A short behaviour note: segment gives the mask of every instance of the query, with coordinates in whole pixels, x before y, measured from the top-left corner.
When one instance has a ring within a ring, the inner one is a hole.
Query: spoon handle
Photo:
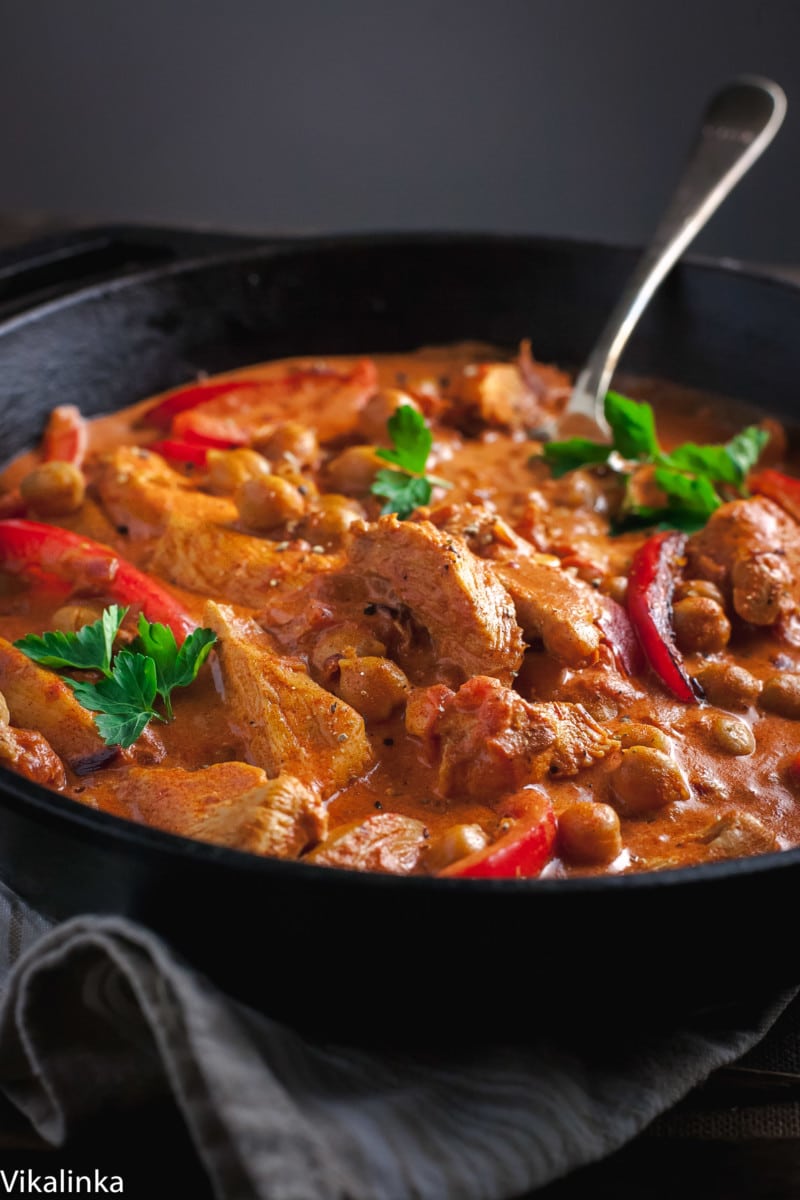
[[[604,433],[609,433],[603,412],[605,395],[622,352],[638,320],[664,277],[737,183],[770,144],[786,113],[786,97],[781,87],[768,79],[746,75],[725,87],[712,98],[670,204],[610,316],[575,385],[563,417],[580,414],[592,418]]]

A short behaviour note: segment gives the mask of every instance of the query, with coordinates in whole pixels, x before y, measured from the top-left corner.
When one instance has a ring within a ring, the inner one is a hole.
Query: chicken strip
[[[226,700],[232,720],[244,738],[252,762],[265,769],[271,778],[286,772],[318,790],[325,799],[364,772],[371,762],[371,751],[366,735],[363,718],[349,706],[313,681],[299,660],[279,657],[269,638],[254,621],[237,617],[231,608],[208,601],[203,622],[218,634],[217,650]]]
[[[468,551],[463,541],[436,529],[429,521],[401,522],[392,514],[373,523],[353,525],[348,568],[361,578],[373,602],[407,609],[414,620],[428,631],[439,667],[447,674],[455,672],[460,680],[476,674],[490,675],[508,684],[520,667],[524,646],[509,595],[487,565]]]
[[[798,608],[797,581],[800,577],[800,526],[772,500],[760,496],[724,504],[714,512],[705,527],[690,538],[687,547],[687,576],[710,580],[718,585],[736,613],[744,620],[759,626],[772,626],[779,618],[792,616]]]
[[[134,538],[153,536],[165,530],[171,514],[182,514],[187,518],[222,524],[234,521],[239,513],[230,499],[208,495],[197,490],[194,481],[172,469],[161,456],[139,447],[121,446],[99,457],[92,473],[92,478],[103,506],[117,528],[122,527]]]
[[[66,777],[63,764],[43,736],[36,731],[13,728],[6,724],[0,722],[0,764],[37,783],[55,790],[62,790],[66,785]]]
[[[417,866],[427,835],[426,826],[418,820],[393,813],[383,813],[341,828],[309,854],[308,861],[318,864],[354,870],[376,871],[397,874],[409,874]]]
[[[95,769],[117,755],[117,748],[105,745],[95,725],[91,714],[80,704],[67,684],[58,675],[37,665],[11,643],[0,637],[0,688],[5,698],[12,723],[22,729],[34,729],[40,732],[59,757],[78,773],[82,774]]]
[[[481,507],[469,504],[442,505],[431,512],[431,521],[445,533],[462,538],[473,553],[484,558],[513,601],[517,620],[528,643],[542,642],[546,650],[571,667],[586,666],[596,661],[604,635],[599,623],[603,616],[602,602],[592,587],[564,569],[556,557],[540,553],[498,516]]]
[[[568,396],[570,385],[569,376],[554,367],[536,362],[531,356],[529,345],[524,342],[520,358],[516,363],[487,362],[468,365],[454,380],[452,390],[453,419],[462,428],[471,429],[490,426],[529,431],[541,424],[549,401]]]
[[[327,812],[318,795],[292,776],[286,775],[270,780],[261,768],[233,761],[214,764],[201,770],[167,769],[134,767],[120,774],[114,793],[133,818],[167,831],[219,845],[282,858],[295,858],[324,837],[327,829]]]
[[[151,570],[181,587],[202,594],[220,596],[233,602],[255,608],[264,605],[271,587],[278,583],[296,588],[320,573],[335,569],[342,561],[342,556],[314,553],[310,548],[255,538],[215,524],[175,514],[168,523],[154,550],[150,563]]]

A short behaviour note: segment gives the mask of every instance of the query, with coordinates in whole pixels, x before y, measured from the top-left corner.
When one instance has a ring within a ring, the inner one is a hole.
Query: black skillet
[[[90,911],[126,913],[151,926],[224,987],[276,1016],[337,1035],[435,1036],[458,1027],[496,1038],[528,1023],[579,1015],[584,1026],[609,1012],[640,1019],[734,998],[745,982],[784,983],[796,976],[794,914],[800,887],[800,850],[680,871],[584,880],[493,882],[382,877],[272,861],[185,840],[86,809],[0,769],[0,878],[52,918]],[[269,242],[167,231],[118,229],[60,237],[0,260],[0,444],[3,460],[37,440],[49,409],[70,401],[90,415],[120,407],[197,375],[285,355],[403,351],[425,344],[479,339],[510,346],[529,336],[539,359],[581,363],[632,269],[636,252],[596,245],[516,237],[431,235],[286,239]],[[678,267],[637,328],[624,367],[752,401],[779,415],[793,413],[800,380],[800,288],[725,266],[694,263]]]

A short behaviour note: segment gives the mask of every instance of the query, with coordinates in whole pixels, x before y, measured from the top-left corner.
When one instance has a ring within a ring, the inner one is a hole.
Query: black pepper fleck
[[[383,744],[388,747],[394,746],[394,737],[387,737],[383,739]]]

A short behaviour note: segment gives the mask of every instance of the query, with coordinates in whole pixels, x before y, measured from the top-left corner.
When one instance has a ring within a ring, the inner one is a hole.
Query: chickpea
[[[640,816],[664,807],[689,798],[689,789],[679,768],[673,760],[659,750],[642,746],[634,746],[623,751],[621,763],[611,775],[612,803],[623,816]]]
[[[76,512],[83,504],[85,497],[85,482],[82,472],[71,463],[54,461],[44,463],[34,469],[21,480],[20,490],[25,503],[38,514],[45,516],[64,516]]]
[[[386,646],[374,636],[371,631],[351,621],[345,621],[323,630],[317,638],[310,656],[311,665],[317,671],[323,674],[330,673],[330,660],[359,657],[383,657],[386,653]]]
[[[425,855],[425,866],[429,872],[437,872],[468,855],[483,849],[487,846],[489,839],[479,824],[459,824],[450,827],[429,842]]]
[[[730,638],[731,626],[721,606],[715,600],[702,596],[689,596],[676,602],[673,608],[673,623],[677,644],[684,653],[712,653],[724,649]]]
[[[710,733],[716,746],[725,753],[736,756],[746,756],[752,754],[756,747],[756,741],[752,730],[748,724],[737,717],[725,715],[714,715],[709,724]]]
[[[691,597],[703,597],[715,601],[719,606],[724,608],[724,598],[718,586],[711,581],[699,579],[683,580],[677,584],[675,590],[675,601]]]
[[[601,587],[605,594],[618,603],[624,606],[626,602],[628,583],[627,577],[620,575],[615,575],[606,578]]]
[[[320,455],[319,446],[314,430],[296,421],[288,421],[269,431],[264,437],[255,437],[254,442],[255,447],[268,458],[277,463],[286,462],[298,468],[313,468],[318,464]]]
[[[0,726],[7,725],[10,723],[10,712],[5,698],[1,692],[0,695]]]
[[[672,741],[668,735],[655,726],[644,723],[632,722],[622,722],[615,736],[619,739],[621,746],[626,749],[636,746],[648,747],[660,751],[666,755],[670,755],[673,747]]]
[[[346,657],[339,660],[339,680],[337,690],[339,696],[369,722],[387,720],[394,710],[404,703],[409,687],[408,681],[402,670],[391,660],[384,657],[366,656],[353,658]]]
[[[261,477],[245,480],[236,490],[234,498],[243,526],[256,531],[267,531],[300,518],[305,514],[306,500],[292,483],[272,473]]]
[[[328,463],[327,476],[331,489],[349,496],[360,496],[368,494],[378,472],[388,466],[377,455],[372,446],[359,445],[347,448]]]
[[[387,388],[374,394],[366,403],[360,413],[358,422],[360,434],[370,443],[387,443],[387,426],[389,420],[401,405],[407,405],[419,412],[419,407],[410,395],[398,389]]]
[[[299,493],[304,498],[307,507],[319,497],[319,489],[311,476],[303,474],[286,460],[275,465],[274,472],[277,476],[296,487]]]
[[[800,719],[800,674],[783,673],[768,678],[764,684],[759,703],[761,707],[780,716],[795,720]]]
[[[712,662],[700,669],[696,677],[710,703],[721,708],[744,711],[756,702],[761,691],[761,682],[743,668],[733,664]]]
[[[606,494],[601,481],[589,471],[579,468],[570,471],[554,485],[552,495],[553,501],[557,504],[571,509],[604,512],[607,508]]]
[[[54,614],[51,621],[53,629],[65,632],[74,632],[82,628],[86,625],[95,623],[102,616],[102,608],[86,602],[80,603],[69,603],[59,608]]]
[[[607,864],[617,857],[622,849],[622,842],[619,815],[610,805],[585,799],[571,805],[560,814],[558,826],[561,851],[565,858],[572,862],[589,865]]]
[[[232,495],[240,485],[251,479],[263,478],[271,473],[270,464],[262,455],[249,448],[240,448],[226,451],[209,450],[207,458],[209,487],[214,493],[222,495]]]
[[[365,516],[364,510],[357,501],[334,493],[321,495],[315,507],[307,516],[303,524],[302,535],[313,541],[323,541],[338,540],[355,521],[363,520]]]

